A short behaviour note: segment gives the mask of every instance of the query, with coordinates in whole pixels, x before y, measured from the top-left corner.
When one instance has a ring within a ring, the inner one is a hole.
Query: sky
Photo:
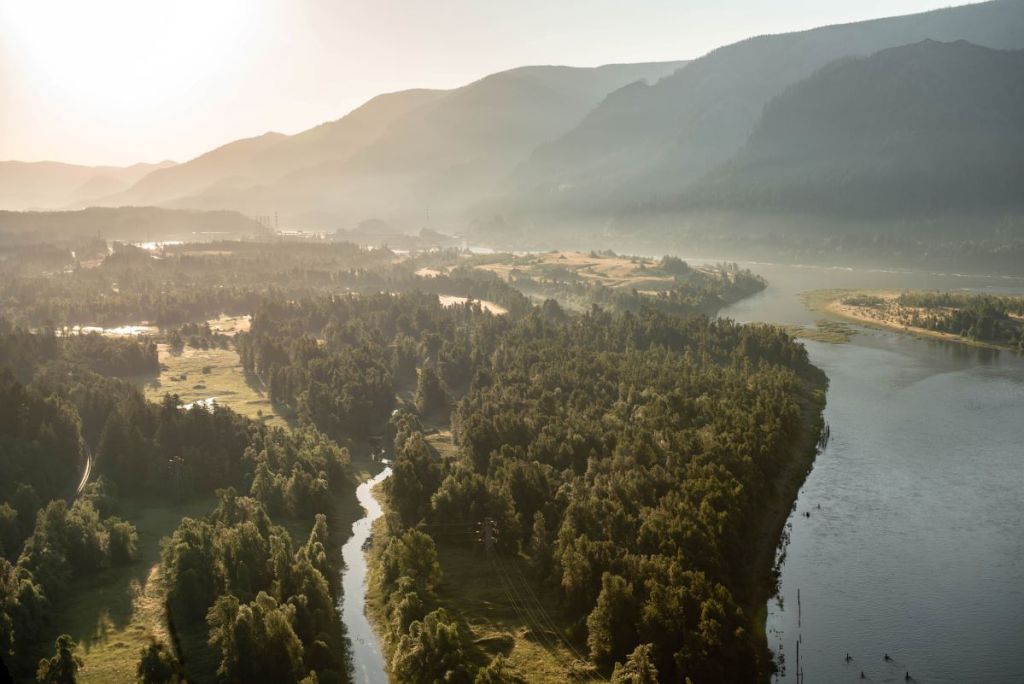
[[[501,70],[529,64],[599,65],[609,63],[687,59],[753,35],[799,30],[827,24],[922,11],[952,3],[937,0],[0,0],[0,159],[51,160],[93,165],[186,160],[232,140],[273,131],[293,133],[342,116],[374,95],[412,87],[451,88]]]

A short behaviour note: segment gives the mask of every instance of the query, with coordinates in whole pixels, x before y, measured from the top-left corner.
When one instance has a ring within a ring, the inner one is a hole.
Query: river
[[[907,671],[917,683],[1024,682],[1024,640],[1024,357],[1007,352],[996,352],[891,332],[859,328],[849,344],[806,343],[812,361],[831,379],[825,416],[831,428],[831,441],[817,459],[792,512],[778,599],[770,601],[767,623],[769,647],[784,655],[785,671],[774,681],[796,683],[797,641],[803,682],[832,683],[860,681],[861,670],[869,681],[902,681]],[[800,291],[830,287],[931,288],[1023,292],[1024,280],[938,274],[743,264],[769,280],[766,291],[726,309],[722,315],[745,321],[809,324],[821,316],[806,310],[797,296]]]
[[[342,577],[343,593],[341,613],[351,647],[352,681],[357,684],[379,684],[387,682],[384,660],[378,638],[365,613],[366,595],[367,567],[364,549],[370,537],[372,523],[383,514],[381,506],[372,494],[371,488],[391,475],[391,469],[386,467],[379,473],[356,488],[357,499],[367,513],[353,524],[351,537],[344,545],[342,551],[345,567]]]

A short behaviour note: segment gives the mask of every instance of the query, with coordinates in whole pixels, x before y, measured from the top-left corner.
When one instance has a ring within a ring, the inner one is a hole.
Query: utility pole
[[[477,541],[483,545],[483,549],[485,553],[490,553],[494,551],[496,543],[498,539],[498,531],[496,522],[492,517],[487,517],[481,522],[477,523]]]

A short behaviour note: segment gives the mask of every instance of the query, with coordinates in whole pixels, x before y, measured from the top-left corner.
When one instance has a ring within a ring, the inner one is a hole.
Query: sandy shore
[[[983,348],[1002,350],[1010,350],[1010,347],[978,341],[958,335],[908,325],[887,311],[861,306],[843,304],[842,299],[855,295],[866,295],[878,297],[891,302],[902,293],[891,291],[863,290],[836,291],[835,296],[818,308],[826,313],[867,326],[896,331],[919,336]]]

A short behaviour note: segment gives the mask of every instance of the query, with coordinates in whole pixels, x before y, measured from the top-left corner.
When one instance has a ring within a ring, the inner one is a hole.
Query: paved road
[[[76,490],[75,497],[80,496],[83,490],[88,483],[90,478],[93,459],[91,451],[86,445],[84,448],[86,456],[86,461],[82,476]]]

